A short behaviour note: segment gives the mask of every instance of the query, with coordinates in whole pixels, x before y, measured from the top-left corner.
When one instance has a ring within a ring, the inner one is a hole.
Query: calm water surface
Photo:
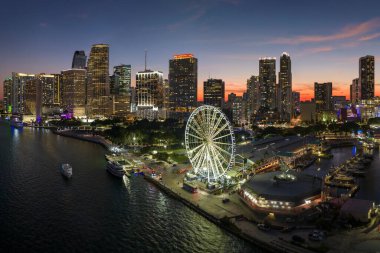
[[[76,251],[109,252],[264,252],[226,232],[177,201],[168,197],[141,177],[133,177],[128,181],[118,180],[105,171],[104,149],[98,145],[55,135],[47,130],[38,130],[26,128],[22,130],[12,129],[5,123],[0,123],[0,252],[32,251],[37,252],[72,252]],[[68,161],[73,167],[73,180],[65,180],[59,172],[59,165]]]

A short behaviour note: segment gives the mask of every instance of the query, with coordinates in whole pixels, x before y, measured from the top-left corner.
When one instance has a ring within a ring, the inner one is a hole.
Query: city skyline
[[[373,1],[367,1],[365,11],[359,8],[361,3],[351,1],[342,7],[339,3],[324,2],[306,8],[299,0],[288,3],[266,3],[254,4],[248,1],[231,0],[221,1],[214,1],[157,1],[146,6],[142,3],[130,3],[129,10],[135,10],[121,20],[118,16],[125,3],[117,1],[99,1],[75,3],[77,8],[72,10],[60,3],[45,3],[41,1],[21,5],[13,3],[6,3],[1,17],[7,39],[0,42],[2,59],[0,66],[0,78],[3,80],[13,72],[34,73],[57,73],[70,68],[73,53],[77,50],[84,50],[88,56],[91,46],[97,43],[106,43],[110,45],[110,73],[113,67],[122,63],[132,65],[132,76],[144,69],[144,50],[148,49],[148,68],[162,71],[167,79],[169,65],[168,62],[175,54],[192,53],[199,59],[198,100],[202,98],[203,84],[208,78],[223,79],[226,84],[226,97],[231,91],[240,95],[245,89],[247,80],[253,75],[259,75],[259,57],[277,57],[276,66],[283,51],[288,52],[292,59],[293,90],[301,92],[301,100],[313,98],[313,82],[333,82],[333,95],[344,95],[349,99],[349,86],[358,75],[359,58],[368,55],[375,55],[375,70],[380,33],[380,17],[376,12],[380,4]],[[150,17],[133,26],[128,24],[144,12],[139,9],[143,7],[162,10],[159,15],[150,10],[144,14]],[[375,76],[375,94],[380,95],[379,78]],[[96,15],[105,8],[109,8],[103,18]],[[16,9],[17,15],[9,14],[6,9]],[[51,8],[58,10],[54,15],[46,12]],[[156,36],[154,43],[146,36]],[[169,10],[171,6],[178,11],[174,13]],[[314,15],[323,11],[324,16]],[[265,16],[266,11],[274,15]],[[0,88],[0,98],[4,97]],[[33,15],[27,11],[33,9]],[[155,17],[161,17],[157,23]],[[58,14],[62,19],[55,19]],[[132,78],[133,87],[136,79]],[[304,20],[301,25],[298,19]],[[48,15],[35,15],[45,13]]]

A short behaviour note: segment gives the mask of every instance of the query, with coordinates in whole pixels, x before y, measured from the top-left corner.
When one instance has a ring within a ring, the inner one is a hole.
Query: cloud
[[[204,9],[198,8],[195,13],[187,18],[179,21],[175,23],[167,25],[167,29],[173,31],[177,30],[183,26],[189,23],[194,22],[200,19],[206,13],[205,9]]]
[[[322,47],[315,47],[307,48],[298,54],[298,56],[302,55],[306,55],[320,53],[333,51],[335,48],[331,46],[324,46]]]
[[[367,41],[380,37],[380,32],[376,33],[363,36],[359,38],[359,41]]]
[[[313,43],[333,41],[351,38],[361,35],[363,35],[376,29],[380,27],[380,18],[376,18],[354,25],[350,25],[343,28],[339,32],[327,35],[301,35],[288,38],[286,37],[282,37],[273,39],[270,43],[277,44],[284,44],[293,45],[305,43]]]

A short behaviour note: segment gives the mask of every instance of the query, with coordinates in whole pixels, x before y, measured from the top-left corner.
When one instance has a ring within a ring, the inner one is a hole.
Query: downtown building
[[[316,105],[316,111],[319,112],[324,111],[328,111],[332,110],[332,84],[331,82],[321,83],[315,82],[314,85],[314,97]]]
[[[174,55],[173,59],[169,59],[169,98],[170,110],[174,112],[190,112],[194,110],[197,106],[197,87],[198,65],[198,61],[193,54],[181,54],[177,55]]]
[[[163,101],[164,103],[163,94],[163,74],[161,71],[145,70],[136,73],[136,84],[137,110],[137,114],[138,118],[151,120],[161,118],[166,118],[166,113],[163,109]]]
[[[101,117],[106,117],[112,115],[112,98],[110,94],[109,62],[109,45],[105,44],[96,44],[92,46],[88,61],[87,68],[87,112],[86,112],[88,116],[96,118]]]
[[[278,74],[279,78],[279,84],[278,91],[279,101],[277,106],[279,110],[279,113],[281,121],[290,122],[293,115],[292,102],[292,82],[291,61],[290,56],[285,51],[280,58],[280,70]]]
[[[269,57],[259,58],[259,69],[260,91],[260,107],[259,111],[256,116],[257,120],[269,121],[273,121],[277,118],[278,90],[276,84],[276,58]]]
[[[260,89],[260,80],[259,76],[251,76],[247,81],[247,96],[248,94],[247,108],[248,120],[252,123],[260,108],[260,94],[261,96]]]
[[[35,78],[35,74],[29,74],[12,72],[11,94],[11,98],[10,100],[11,108],[12,113],[20,114],[24,114],[27,109],[26,107],[25,100],[25,87],[27,82],[29,82]]]
[[[208,80],[204,82],[204,88],[203,101],[205,105],[209,105],[214,106],[220,108],[220,109],[224,107],[225,87],[225,82],[221,79],[208,79]]]
[[[13,78],[9,77],[5,79],[3,83],[3,111],[6,113],[11,113],[12,111],[12,105],[11,101],[12,97],[12,79]]]
[[[62,108],[64,113],[64,117],[68,118],[75,117],[85,117],[86,115],[86,69],[68,69],[70,70],[65,70],[61,72],[62,76],[63,89],[62,90]]]
[[[293,91],[292,94],[292,117],[297,117],[300,113],[300,92],[297,92]]]
[[[73,58],[72,65],[71,69],[85,69],[86,67],[86,62],[87,58],[84,51],[75,51]]]
[[[59,115],[60,113],[60,103],[61,89],[60,74],[48,74],[42,73],[40,74],[36,74],[34,78],[26,81],[24,89],[24,121],[30,121],[41,122],[42,119],[50,116]]]
[[[351,103],[356,104],[358,104],[361,99],[361,89],[360,85],[359,78],[356,78],[352,80],[352,84],[350,86],[350,97]]]
[[[119,117],[126,117],[131,111],[131,65],[122,64],[114,67],[113,70],[113,74],[111,77],[111,83],[110,88],[113,100],[112,114]]]
[[[374,98],[375,90],[374,92],[375,85],[374,81],[375,75],[375,60],[374,56],[366,55],[368,56],[361,57],[359,60],[359,77],[360,95],[360,99],[366,100]]]

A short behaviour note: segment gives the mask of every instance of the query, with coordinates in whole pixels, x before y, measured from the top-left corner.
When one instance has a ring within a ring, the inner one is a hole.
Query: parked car
[[[271,228],[267,225],[263,223],[258,223],[260,224],[257,224],[258,229],[259,229],[263,231],[269,231],[270,229]]]

